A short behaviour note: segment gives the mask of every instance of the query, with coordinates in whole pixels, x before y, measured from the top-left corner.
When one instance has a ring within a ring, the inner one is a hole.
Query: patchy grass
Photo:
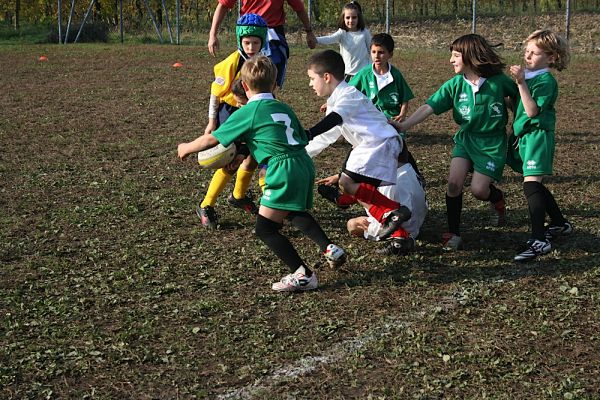
[[[443,253],[438,240],[445,227],[444,191],[454,126],[449,115],[431,118],[409,134],[409,144],[427,178],[431,210],[414,254],[400,258],[375,255],[376,244],[348,237],[344,222],[361,210],[338,211],[317,197],[314,214],[330,235],[350,252],[350,262],[344,270],[327,269],[313,243],[286,227],[304,258],[317,265],[321,285],[318,291],[297,295],[272,294],[270,284],[286,270],[251,233],[253,220],[219,200],[223,228],[214,234],[200,228],[193,207],[211,175],[175,158],[175,144],[199,135],[206,121],[207,92],[214,60],[200,47],[87,45],[65,46],[0,47],[0,68],[4,73],[0,88],[0,238],[0,398],[458,398],[599,398],[600,268],[598,264],[600,184],[597,171],[599,98],[593,81],[600,64],[594,55],[576,54],[570,69],[557,75],[561,89],[555,171],[548,185],[576,229],[572,237],[558,240],[554,252],[531,264],[517,265],[511,261],[516,246],[527,238],[528,218],[519,177],[507,169],[501,187],[508,195],[509,225],[502,228],[489,227],[489,209],[466,193],[463,222],[466,251]],[[412,111],[451,74],[446,50],[399,50],[395,59],[417,96]],[[321,101],[309,90],[303,64],[310,51],[295,45],[285,90],[278,97],[292,105],[306,126],[318,121]],[[337,171],[348,147],[340,142],[315,160],[320,177]],[[519,53],[506,52],[507,60],[518,61]],[[183,69],[171,69],[175,60],[184,63]],[[50,61],[35,62],[43,52]]]

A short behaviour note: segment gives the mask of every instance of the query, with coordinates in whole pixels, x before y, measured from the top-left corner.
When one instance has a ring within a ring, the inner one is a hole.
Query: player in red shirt
[[[285,73],[287,65],[287,60],[289,56],[289,47],[286,40],[284,27],[285,21],[284,3],[287,2],[296,13],[303,25],[306,36],[306,41],[309,48],[313,49],[316,45],[316,38],[312,30],[309,18],[302,0],[242,0],[240,14],[244,15],[249,13],[258,14],[266,21],[269,28],[269,36],[270,50],[272,54],[268,55],[277,67],[278,72],[277,79],[278,86],[282,87],[285,77]],[[211,55],[216,56],[219,48],[218,31],[223,20],[228,11],[232,9],[237,4],[237,0],[219,0],[213,16],[209,37],[208,45],[208,49]]]

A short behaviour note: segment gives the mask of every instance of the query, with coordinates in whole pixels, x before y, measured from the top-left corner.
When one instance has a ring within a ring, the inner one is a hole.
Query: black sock
[[[447,216],[449,232],[460,236],[460,224],[462,208],[463,193],[455,197],[450,197],[446,192],[446,198]]]
[[[305,266],[307,277],[313,274],[306,266],[289,240],[279,232],[282,226],[282,225],[258,214],[257,218],[255,230],[257,237],[267,245],[289,268],[291,272],[295,272],[300,266]]]
[[[564,225],[568,221],[564,217],[554,197],[550,191],[542,184],[543,189],[545,194],[546,204],[546,211],[549,216],[551,221],[551,225],[560,226]]]
[[[523,182],[523,188],[528,204],[532,230],[531,237],[538,240],[545,240],[545,230],[544,226],[546,211],[546,198],[544,188],[541,183],[532,181]]]
[[[292,212],[287,216],[293,226],[300,230],[305,235],[316,243],[317,243],[321,251],[323,253],[331,242],[327,236],[313,216],[307,212]]]
[[[490,194],[488,200],[492,203],[494,204],[503,199],[503,192],[497,188],[492,184],[489,185],[490,190]]]

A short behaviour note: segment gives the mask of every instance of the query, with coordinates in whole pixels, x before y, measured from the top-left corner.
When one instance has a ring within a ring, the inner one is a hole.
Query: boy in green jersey
[[[508,120],[508,112],[504,102],[506,98],[516,99],[518,95],[517,87],[503,71],[505,65],[490,44],[480,35],[470,34],[459,37],[450,45],[451,55],[450,61],[456,74],[453,78],[444,83],[422,106],[403,122],[391,122],[399,131],[404,132],[433,114],[438,115],[452,109],[454,121],[461,127],[453,138],[455,146],[452,152],[446,197],[448,232],[442,235],[444,248],[448,250],[456,250],[462,247],[462,239],[460,235],[460,222],[462,207],[463,187],[468,171],[474,170],[470,188],[474,196],[480,200],[490,202],[496,213],[498,226],[505,223],[505,204],[503,192],[491,184],[501,179],[506,157],[505,152],[507,148],[506,127]]]
[[[401,121],[406,118],[409,100],[413,99],[414,95],[412,91],[400,71],[389,62],[392,57],[395,45],[393,38],[389,34],[383,33],[373,35],[370,45],[370,52],[372,64],[362,69],[350,80],[349,84],[355,87],[369,98],[374,103],[377,108],[385,114],[388,119],[397,121]]]
[[[552,174],[555,145],[555,129],[556,117],[555,104],[558,94],[557,82],[550,72],[550,67],[562,71],[569,63],[569,50],[567,42],[553,31],[539,30],[532,33],[525,41],[525,69],[518,65],[511,66],[510,71],[517,83],[521,97],[515,114],[514,135],[510,143],[515,143],[516,149],[509,149],[507,162],[515,171],[524,174],[523,190],[527,200],[532,229],[531,236],[522,250],[514,257],[515,261],[528,261],[551,251],[552,247],[550,240],[558,236],[571,234],[573,227],[564,217],[552,194],[542,183],[543,177]],[[551,219],[549,227],[545,230],[544,221],[547,212]]]
[[[226,146],[237,140],[245,142],[252,156],[258,163],[267,165],[265,190],[261,199],[255,230],[257,236],[289,267],[291,272],[271,287],[276,291],[300,291],[316,289],[318,283],[316,275],[300,257],[290,241],[279,232],[285,219],[317,243],[330,264],[334,266],[340,265],[346,260],[346,255],[342,249],[332,243],[316,221],[307,211],[312,207],[315,172],[313,163],[304,148],[308,141],[305,131],[291,108],[275,99],[272,93],[276,84],[277,68],[267,57],[258,55],[246,61],[241,69],[241,79],[249,101],[245,106],[232,115],[211,135],[204,135],[189,143],[183,143],[178,146],[178,155],[182,160],[191,153],[204,150],[215,146],[220,143]]]

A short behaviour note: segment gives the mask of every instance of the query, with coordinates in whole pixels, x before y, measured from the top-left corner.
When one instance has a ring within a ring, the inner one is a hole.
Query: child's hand
[[[327,109],[327,103],[325,103],[321,105],[319,110],[320,112],[325,113]]]
[[[393,117],[392,116],[392,121],[401,122],[405,120],[407,118],[406,115],[398,115]]]
[[[216,130],[216,120],[210,119],[209,118],[209,122],[208,122],[206,127],[205,128],[204,134],[210,134]]]
[[[187,151],[187,143],[180,143],[177,148],[178,156],[182,161],[185,160],[189,153]]]
[[[316,181],[316,184],[324,184],[330,186],[336,186],[338,183],[339,179],[339,175],[333,175]]]
[[[407,129],[404,123],[394,120],[389,120],[388,123],[394,127],[399,133],[403,133],[406,132]]]
[[[510,67],[510,73],[513,78],[516,82],[518,84],[522,84],[524,81],[524,69],[519,65],[514,65]]]

